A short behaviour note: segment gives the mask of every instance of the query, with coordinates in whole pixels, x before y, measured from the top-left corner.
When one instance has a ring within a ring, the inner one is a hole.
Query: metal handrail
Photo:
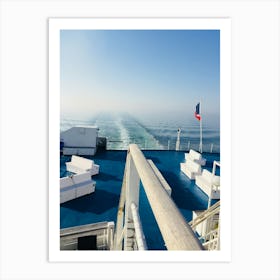
[[[130,143],[134,143],[138,145],[140,147],[145,150],[162,150],[167,151],[165,150],[175,151],[176,149],[176,140],[169,140],[168,139],[166,143],[161,143],[159,144],[161,145],[156,148],[154,146],[150,146],[146,141],[141,141],[138,139],[130,139]],[[194,140],[195,141],[181,142],[178,146],[178,151],[182,151],[187,152],[191,150],[189,149],[199,150],[199,144],[198,142]],[[208,153],[220,153],[220,145],[219,143],[215,143],[211,142],[213,143],[204,143],[203,146],[203,152]],[[117,148],[114,148],[109,146],[108,149],[111,150],[125,150],[128,148],[129,144],[128,142],[126,146],[124,146],[124,145]],[[126,143],[124,142],[128,139],[120,139],[116,140],[108,140],[107,143]]]
[[[198,225],[204,221],[212,217],[216,214],[220,212],[220,201],[218,201],[206,210],[204,211],[198,216],[193,220],[189,222],[189,224],[193,229]]]
[[[154,172],[141,151],[136,144],[130,144],[128,154],[131,156],[147,196],[149,202],[165,243],[168,250],[203,250],[203,247],[191,228],[186,221],[173,201],[163,187],[160,181]]]

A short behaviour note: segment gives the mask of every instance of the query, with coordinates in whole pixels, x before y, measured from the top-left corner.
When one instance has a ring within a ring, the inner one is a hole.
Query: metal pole
[[[139,175],[136,168],[135,163],[130,152],[130,150],[128,150],[127,162],[126,177],[126,200],[125,204],[126,208],[125,213],[125,223],[126,229],[124,235],[124,250],[133,250],[134,246],[134,227],[131,210],[130,206],[132,202],[136,203],[138,206],[139,202],[139,190],[140,180]],[[136,144],[131,144],[134,145],[138,147]]]
[[[121,238],[122,230],[123,232],[124,222],[124,208],[126,197],[126,175],[128,160],[128,154],[126,158],[126,163],[124,173],[123,181],[121,191],[119,204],[118,208],[117,219],[116,228],[114,236],[114,250],[122,250],[122,242],[118,243],[118,242]]]
[[[135,234],[138,250],[147,250],[147,247],[144,233],[143,231],[141,222],[138,211],[138,207],[134,204],[136,203],[131,203],[131,208],[134,225],[135,230]]]
[[[180,147],[180,138],[181,128],[178,128],[177,133],[176,147],[175,150],[178,151],[179,151]]]

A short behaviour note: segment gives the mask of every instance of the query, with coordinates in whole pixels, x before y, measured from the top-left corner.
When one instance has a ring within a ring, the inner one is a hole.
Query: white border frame
[[[150,262],[203,262],[207,261],[216,262],[227,262],[231,260],[231,171],[231,64],[231,20],[228,18],[191,19],[183,18],[97,18],[91,19],[87,18],[81,19],[49,19],[49,261],[72,262],[106,262],[110,261],[137,262],[141,261]],[[221,134],[221,157],[222,171],[221,182],[222,186],[226,186],[221,193],[221,199],[223,203],[221,207],[221,251],[158,251],[136,252],[104,251],[59,251],[59,234],[60,222],[59,209],[60,205],[59,200],[59,171],[60,167],[58,153],[59,155],[59,140],[60,100],[60,30],[64,30],[68,29],[77,30],[81,29],[88,30],[103,30],[108,29],[112,30],[161,29],[169,30],[176,29],[200,29],[209,30],[213,29],[220,30],[220,102],[221,106],[220,115],[221,124],[220,128]]]

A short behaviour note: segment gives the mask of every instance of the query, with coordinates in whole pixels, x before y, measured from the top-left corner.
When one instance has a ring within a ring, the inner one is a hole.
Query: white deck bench
[[[190,153],[185,153],[185,157],[186,161],[189,159],[190,159],[199,164],[202,166],[204,166],[206,163],[206,159],[202,158],[202,155],[198,152],[191,149],[189,152]]]
[[[66,170],[77,174],[88,172],[90,172],[91,176],[98,174],[100,166],[94,163],[94,161],[92,160],[81,157],[80,156],[72,155],[71,160],[71,162],[66,162]]]
[[[214,199],[220,199],[220,176],[215,175],[207,170],[205,169],[204,168],[201,175],[196,176],[196,180],[195,183],[203,192],[207,194],[209,198]]]
[[[60,178],[60,204],[77,198],[94,192],[95,188],[96,182],[91,179],[91,175],[90,172],[87,172],[82,174],[78,174],[71,176]]]
[[[182,172],[188,177],[192,180],[196,178],[195,177],[201,174],[201,165],[196,162],[195,162],[189,158],[188,158],[185,163],[180,163],[180,167]]]

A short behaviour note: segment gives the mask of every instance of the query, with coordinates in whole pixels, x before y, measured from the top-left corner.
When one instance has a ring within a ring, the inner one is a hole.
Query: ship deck
[[[64,203],[60,205],[60,227],[63,228],[87,224],[108,221],[112,221],[116,222],[118,206],[122,183],[126,157],[126,151],[107,150],[101,150],[93,157],[86,157],[94,160],[95,163],[100,165],[100,173],[92,177],[96,182],[96,187],[95,192],[89,195]],[[184,161],[184,151],[152,151],[148,150],[143,152],[146,158],[152,160],[169,184],[172,190],[172,198],[187,221],[192,221],[192,210],[202,210],[207,209],[208,201],[208,197],[200,188],[196,186],[194,180],[190,180],[187,176],[180,171],[180,163]],[[139,211],[148,248],[152,250],[164,250],[165,246],[146,196],[142,186],[141,185],[140,190]],[[211,171],[214,160],[220,160],[220,154],[212,153],[203,153],[203,157],[207,159],[205,168]],[[60,177],[69,175],[66,170],[65,162],[70,161],[71,156],[60,156]]]

